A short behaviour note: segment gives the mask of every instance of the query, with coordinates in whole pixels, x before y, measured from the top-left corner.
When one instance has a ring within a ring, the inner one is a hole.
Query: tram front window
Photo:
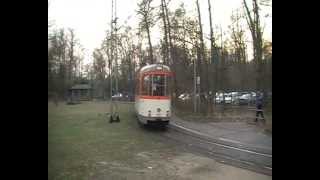
[[[169,89],[167,85],[168,83],[167,84],[168,77],[164,75],[145,75],[143,79],[143,84],[142,93],[143,95],[156,96],[167,96],[169,95],[168,90]]]
[[[152,90],[152,95],[155,96],[165,96],[165,76],[163,75],[153,75]]]

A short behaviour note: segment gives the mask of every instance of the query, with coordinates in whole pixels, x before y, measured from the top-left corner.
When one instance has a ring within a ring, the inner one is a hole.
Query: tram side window
[[[170,76],[166,76],[165,79],[165,83],[166,85],[165,90],[165,94],[166,96],[170,96],[170,94],[172,86],[171,81],[171,77]]]

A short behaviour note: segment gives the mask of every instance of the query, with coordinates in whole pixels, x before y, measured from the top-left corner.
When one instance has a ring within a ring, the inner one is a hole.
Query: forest
[[[208,108],[199,108],[205,112],[211,112],[217,92],[242,92],[246,91],[263,92],[272,92],[272,41],[263,38],[264,29],[261,20],[265,16],[261,16],[260,9],[266,6],[270,6],[271,1],[243,0],[242,6],[234,10],[230,18],[231,22],[226,30],[217,25],[213,25],[215,17],[212,17],[212,9],[214,5],[210,0],[206,1],[194,0],[197,16],[189,15],[182,2],[177,9],[170,8],[171,0],[140,0],[135,9],[136,14],[139,18],[139,25],[137,29],[127,24],[117,24],[117,18],[114,18],[114,22],[110,23],[111,29],[106,29],[105,37],[100,46],[95,48],[92,54],[93,61],[88,64],[84,64],[84,50],[73,28],[55,28],[53,20],[48,22],[48,99],[55,93],[62,100],[67,98],[67,91],[73,84],[89,84],[94,88],[93,97],[99,99],[110,99],[110,77],[114,82],[117,78],[118,91],[134,95],[135,77],[135,72],[145,65],[157,63],[168,65],[174,73],[172,80],[172,90],[173,104],[178,101],[178,96],[184,93],[196,94],[194,90],[195,78],[200,76],[201,82],[196,92],[200,95],[202,105]],[[204,23],[198,3],[205,3],[209,16],[209,21]],[[161,37],[158,42],[153,40],[151,31],[152,27],[157,27]],[[203,33],[203,24],[208,24],[210,28],[210,34]]]

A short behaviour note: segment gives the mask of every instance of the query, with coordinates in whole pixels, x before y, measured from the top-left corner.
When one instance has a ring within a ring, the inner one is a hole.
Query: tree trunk
[[[166,17],[167,22],[168,26],[168,30],[169,46],[170,55],[169,62],[168,64],[172,63],[173,71],[174,72],[176,72],[177,67],[176,66],[175,55],[175,51],[173,47],[171,35],[171,28],[170,23],[168,10],[167,5],[165,0],[163,0]],[[175,94],[174,99],[177,100],[178,94],[178,84],[176,74],[174,74],[173,79],[173,86],[174,92]]]
[[[208,7],[209,5],[208,9],[209,13],[210,31],[210,56],[211,54],[210,58],[211,62],[210,64],[212,64],[214,61],[213,51],[214,49],[214,42],[213,33],[212,22],[211,9],[211,5],[210,0],[208,0]],[[215,98],[216,90],[216,81],[214,81],[213,88],[214,86],[211,96],[209,96],[209,113],[212,113],[213,111],[213,109],[212,104],[213,106],[212,98]],[[209,71],[207,76],[209,76],[210,72],[209,74]],[[209,80],[209,77],[208,78]]]
[[[207,93],[209,83],[208,82],[208,78],[206,78],[206,77],[208,73],[208,67],[206,62],[205,61],[204,43],[203,36],[202,26],[201,19],[201,15],[200,11],[199,4],[198,0],[196,1],[198,14],[199,25],[200,33],[199,31],[200,41],[200,64],[199,62],[200,66],[200,78],[202,82],[202,84],[200,81],[200,96],[206,107],[208,107],[208,102],[206,98],[205,97],[205,93]],[[204,112],[202,113],[206,113],[207,109],[205,108],[201,108]],[[202,72],[202,63],[204,64],[205,68],[204,67],[204,72]]]
[[[74,63],[74,35],[73,30],[70,30],[70,38],[71,36],[70,42],[69,57],[68,75],[68,80],[71,86],[73,78],[73,76],[72,78],[73,74],[73,65],[77,63]]]
[[[146,18],[145,17],[146,28],[148,37],[149,51],[150,63],[153,64],[154,62],[153,56],[153,52],[151,40],[150,33],[149,25]]]
[[[169,57],[168,41],[167,32],[166,17],[164,7],[164,0],[161,0],[161,7],[162,13],[162,17],[164,28],[164,44],[165,42],[164,49],[164,64],[166,65],[170,64],[168,63]]]
[[[253,14],[254,12],[253,18],[247,5],[246,0],[244,0],[244,5],[248,19],[247,20],[251,32],[253,43],[254,60],[255,64],[256,74],[256,89],[257,91],[261,91],[263,89],[262,84],[263,79],[263,75],[262,68],[263,70],[262,59],[262,36],[260,24],[259,19],[259,8],[256,0],[252,0],[253,6]]]

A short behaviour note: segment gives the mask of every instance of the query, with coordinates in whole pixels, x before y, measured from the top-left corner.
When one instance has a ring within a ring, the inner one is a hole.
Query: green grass
[[[176,107],[174,107],[174,110],[175,114],[184,120],[188,121],[199,122],[233,122],[237,121],[246,122],[250,122],[254,120],[255,115],[255,111],[250,111],[248,110],[248,106],[243,106],[227,105],[226,104],[224,109],[222,105],[219,105],[213,106],[213,113],[204,114],[199,112],[198,113],[194,113],[191,105],[190,102],[185,103],[185,104],[181,102],[180,103],[176,103]],[[262,128],[267,132],[273,133],[272,132],[272,100],[264,109],[264,115],[266,119],[265,123]],[[254,108],[256,107],[252,107],[250,108]]]
[[[266,120],[265,127],[265,131],[272,133],[272,110],[270,111],[271,110],[267,111],[266,110],[265,116]]]
[[[105,168],[98,164],[100,162],[125,164],[137,168],[144,166],[144,162],[135,160],[136,154],[142,151],[154,151],[168,148],[168,145],[161,143],[158,136],[152,132],[140,129],[137,124],[133,111],[133,104],[119,104],[119,110],[121,121],[120,123],[109,123],[105,114],[108,110],[108,104],[104,102],[86,102],[76,105],[66,105],[60,103],[58,107],[54,106],[52,103],[48,103],[48,179],[90,179],[100,173],[105,173]]]
[[[195,113],[194,113],[192,109],[191,111],[187,111],[184,109],[175,108],[175,114],[183,119],[188,121],[207,122],[228,122],[241,121],[246,122],[249,118],[253,119],[254,115],[255,117],[255,112],[253,111],[248,111],[248,107],[246,106],[238,106],[240,107],[226,105],[224,109],[222,106],[213,106],[213,112],[211,113],[204,114],[199,112]]]

